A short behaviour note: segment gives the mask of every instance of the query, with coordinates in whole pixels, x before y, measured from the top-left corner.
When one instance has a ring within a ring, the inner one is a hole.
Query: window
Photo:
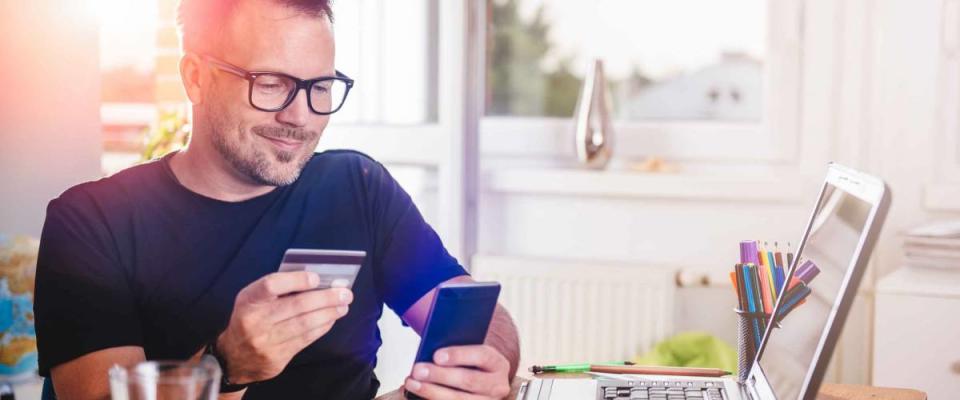
[[[355,0],[333,2],[337,48],[337,68],[358,81],[347,104],[336,119],[345,123],[386,124],[417,124],[436,121],[436,87],[437,61],[435,0],[388,1],[384,0]]]
[[[111,174],[139,161],[144,139],[144,133],[156,119],[155,96],[155,78],[156,38],[158,13],[156,0],[98,0],[91,3],[99,24],[101,96],[101,119],[104,149],[102,168],[104,173]]]
[[[519,151],[518,141],[536,149],[533,154],[557,157],[559,152],[545,149],[572,149],[572,120],[583,78],[593,59],[602,59],[610,94],[617,156],[628,158],[654,154],[682,160],[714,160],[740,157],[735,150],[751,144],[764,150],[747,155],[743,159],[781,160],[791,155],[788,143],[795,139],[798,103],[800,1],[741,0],[722,2],[707,0],[660,1],[656,0],[585,2],[574,0],[487,0],[484,118],[481,124],[485,156],[526,156],[532,153]]]
[[[388,161],[430,163],[434,161],[429,144],[434,143],[429,129],[422,128],[438,123],[438,0],[358,0],[346,2],[333,2],[337,48],[337,68],[358,81],[343,108],[332,118],[330,131],[321,145],[327,147],[351,147],[366,151]],[[101,109],[105,144],[104,171],[111,174],[140,160],[146,132],[158,119],[170,114],[172,118],[188,109],[177,66],[180,57],[175,22],[176,0],[97,0],[93,3],[101,24],[101,51],[103,102]]]
[[[603,2],[591,6],[577,0],[494,0],[491,4],[491,31],[487,37],[487,115],[510,115],[566,117],[572,114],[586,68],[595,56],[604,60],[615,116],[625,120],[717,120],[756,121],[761,118],[766,6],[764,0],[745,0],[726,2],[706,0]]]
[[[459,36],[462,25],[450,18],[457,7],[438,0],[357,0],[332,2],[335,18],[334,26],[337,44],[337,67],[357,81],[343,109],[334,116],[320,144],[321,148],[354,148],[365,152],[382,161],[397,164],[437,165],[443,162],[445,140],[452,135],[458,113],[457,85],[462,63],[456,41],[458,36],[440,34],[447,31]]]

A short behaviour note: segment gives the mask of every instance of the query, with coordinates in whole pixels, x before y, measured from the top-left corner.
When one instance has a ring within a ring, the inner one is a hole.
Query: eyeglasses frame
[[[279,72],[271,71],[249,71],[242,68],[208,55],[200,55],[201,58],[215,67],[221,70],[242,78],[248,81],[248,102],[255,109],[266,112],[280,112],[289,106],[294,100],[302,88],[305,91],[309,109],[314,113],[320,115],[330,115],[340,110],[345,102],[351,89],[354,85],[355,81],[338,70],[335,70],[336,76],[328,76],[309,79],[301,79],[291,75]],[[269,74],[281,76],[292,80],[296,85],[295,90],[290,91],[287,98],[282,105],[274,109],[262,108],[253,103],[253,88],[255,79],[260,76]],[[346,86],[343,97],[339,105],[334,109],[328,112],[319,112],[313,106],[309,90],[315,83],[334,80],[344,82]]]

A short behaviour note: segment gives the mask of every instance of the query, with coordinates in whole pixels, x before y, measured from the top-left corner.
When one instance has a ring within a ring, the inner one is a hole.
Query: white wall
[[[39,236],[48,202],[67,188],[79,182],[96,178],[100,173],[101,142],[99,120],[100,89],[97,30],[94,19],[83,2],[67,2],[51,0],[39,0],[23,2],[0,1],[0,122],[0,233]]]

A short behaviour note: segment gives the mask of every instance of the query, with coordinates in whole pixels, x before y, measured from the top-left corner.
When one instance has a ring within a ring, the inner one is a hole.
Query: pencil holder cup
[[[762,337],[763,331],[763,326],[769,315],[764,313],[742,311],[744,310],[734,309],[737,316],[737,326],[738,332],[737,336],[738,364],[738,379],[741,383],[745,382],[750,372],[757,350],[758,344],[758,337]]]

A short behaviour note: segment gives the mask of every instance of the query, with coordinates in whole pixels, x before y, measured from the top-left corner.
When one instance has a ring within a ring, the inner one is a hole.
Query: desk
[[[926,394],[917,390],[889,388],[884,388],[856,385],[834,384],[823,384],[817,397],[820,400],[927,400]],[[509,399],[514,399],[521,384],[529,379],[525,377],[517,376],[513,381],[511,394]],[[399,390],[390,392],[376,399],[380,400],[406,400]],[[588,374],[562,374],[562,378],[590,378]],[[549,378],[556,378],[559,374],[543,374],[542,377]]]

